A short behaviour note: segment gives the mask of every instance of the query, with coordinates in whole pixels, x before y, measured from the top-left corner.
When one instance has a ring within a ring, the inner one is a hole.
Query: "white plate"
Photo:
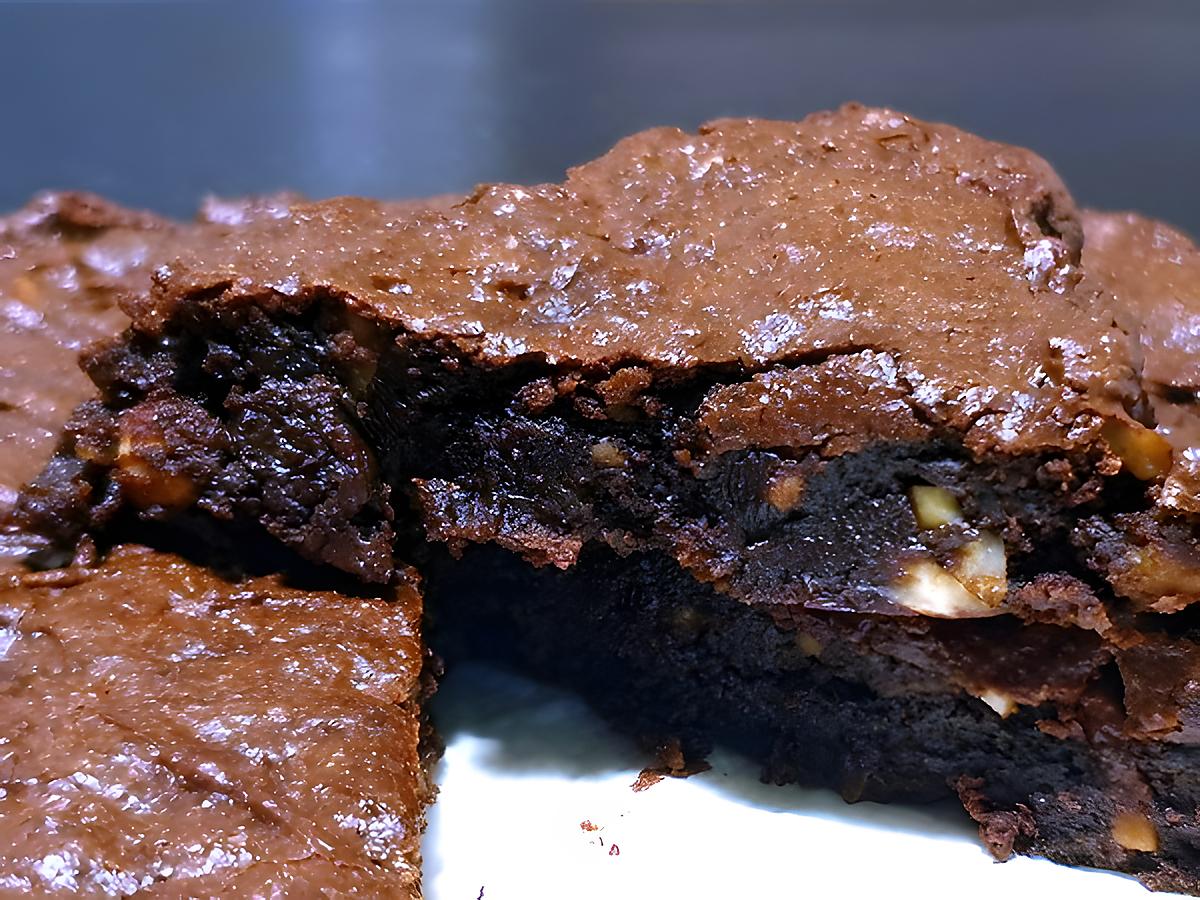
[[[1133,879],[1108,873],[1062,867],[1040,859],[1016,858],[1000,866],[980,847],[974,826],[960,808],[846,804],[832,792],[762,785],[751,762],[726,752],[712,756],[713,770],[687,779],[668,779],[640,793],[630,788],[647,758],[599,719],[577,698],[489,667],[473,666],[456,669],[444,680],[433,709],[448,748],[436,774],[442,791],[432,810],[424,848],[427,900],[590,900],[594,898],[652,898],[656,900],[726,898],[918,897],[922,900],[1056,897],[1095,900],[1173,896],[1152,895]]]

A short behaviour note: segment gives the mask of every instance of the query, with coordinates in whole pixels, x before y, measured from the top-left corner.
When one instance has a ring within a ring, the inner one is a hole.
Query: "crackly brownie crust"
[[[10,576],[0,588],[0,639],[6,649],[0,669],[0,709],[6,727],[0,760],[0,888],[7,892],[131,895],[148,889],[203,896],[350,893],[413,897],[420,894],[419,847],[425,805],[433,798],[420,749],[423,650],[420,635],[421,601],[414,582],[402,583],[383,600],[290,588],[276,577],[229,581],[175,557],[128,545],[114,550],[101,566]]]
[[[491,543],[540,568],[513,566],[530,594],[571,597],[554,570],[635,589],[646,572],[660,573],[726,637],[678,671],[682,696],[706,697],[723,677],[753,693],[743,673],[720,668],[749,627],[815,653],[789,710],[786,690],[758,698],[774,771],[799,780],[838,781],[835,765],[807,767],[797,735],[822,743],[835,758],[871,717],[900,722],[915,705],[962,725],[899,736],[914,765],[872,764],[881,795],[958,792],[992,846],[1138,872],[1148,883],[1195,888],[1195,793],[1179,773],[1194,744],[1193,521],[1178,427],[1158,420],[1158,395],[1183,408],[1170,356],[1142,338],[1147,309],[1090,273],[1082,218],[1050,168],[1032,154],[890,112],[852,106],[797,123],[721,121],[692,134],[665,129],[634,136],[556,185],[483,187],[453,208],[403,215],[371,201],[347,199],[292,208],[287,216],[188,254],[159,271],[155,290],[131,305],[133,328],[88,361],[103,401],[80,410],[49,473],[91,503],[65,502],[44,483],[27,497],[25,516],[63,541],[129,512],[167,522],[198,510],[218,521],[252,522],[307,557],[379,583],[392,578],[396,546],[410,553],[427,539],[460,553]],[[579,653],[580,666],[599,672],[633,621],[645,623],[617,656],[627,692],[651,690],[661,626],[599,590],[598,654]],[[850,683],[863,708],[819,734],[809,724],[829,677]],[[1057,771],[1066,812],[1041,815],[1047,790],[992,767],[1010,748],[1033,771]],[[916,759],[956,758],[957,741],[979,740],[975,763],[919,770]],[[535,661],[541,625],[565,609],[527,616],[513,605]],[[702,733],[734,730],[736,710],[706,720],[665,724]],[[891,675],[900,661],[914,670],[903,691]],[[1030,669],[1040,657],[1072,665]],[[468,602],[448,589],[441,606]],[[1035,637],[1058,649],[1034,654]]]

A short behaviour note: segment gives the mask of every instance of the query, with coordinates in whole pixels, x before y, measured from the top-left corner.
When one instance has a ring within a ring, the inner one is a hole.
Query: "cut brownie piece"
[[[17,489],[44,466],[68,413],[95,390],[77,365],[81,347],[120,331],[129,321],[117,305],[149,291],[152,271],[181,250],[286,210],[291,197],[207,202],[196,224],[171,223],[85,194],[46,195],[0,223],[0,295],[4,296],[0,480],[4,560],[10,566],[0,589],[0,718],[9,724],[0,748],[0,889],[13,892],[129,895],[144,890],[266,896],[300,893],[420,895],[419,846],[425,805],[433,798],[422,755],[420,601],[415,580],[404,575],[384,600],[298,590],[274,578],[230,581],[178,558],[131,546],[117,548],[99,567],[26,574],[10,565],[40,546],[12,515]],[[50,468],[42,498],[55,496],[55,471]]]
[[[11,576],[0,592],[0,718],[7,724],[0,746],[0,888],[5,892],[129,895],[147,890],[190,896],[419,895],[419,845],[425,807],[433,793],[420,752],[421,601],[414,582],[400,579],[389,600],[373,600],[291,588],[275,577],[231,582],[177,558],[130,545],[116,549],[100,567]]]
[[[291,197],[206,202],[196,225],[169,222],[148,213],[125,209],[92,194],[50,193],[37,197],[26,208],[0,219],[0,565],[10,564],[37,550],[42,542],[14,521],[13,513],[19,489],[41,471],[52,454],[59,432],[74,409],[95,390],[78,365],[81,350],[97,340],[118,334],[130,321],[118,306],[122,299],[149,293],[152,270],[175,256],[184,242],[196,242],[264,217],[282,215]]]
[[[77,363],[80,350],[96,339],[119,333],[129,322],[117,305],[117,297],[137,280],[149,281],[148,259],[153,257],[174,227],[148,214],[125,210],[88,194],[51,194],[40,197],[23,210],[0,220],[0,407],[0,560],[11,560],[30,553],[31,536],[14,527],[12,513],[20,488],[42,470],[52,453],[58,433],[75,407],[95,391]]]
[[[1200,796],[1196,749],[1185,740],[1142,740],[1125,730],[1118,671],[1109,648],[1094,632],[995,616],[965,628],[957,622],[924,618],[897,622],[877,617],[807,611],[788,628],[700,583],[663,555],[639,554],[618,561],[609,550],[586,548],[574,567],[532,569],[499,549],[471,547],[459,561],[444,555],[431,563],[428,602],[438,622],[428,638],[451,667],[465,658],[487,658],[575,687],[616,724],[656,747],[677,745],[687,760],[699,760],[717,742],[765,763],[764,779],[837,789],[846,800],[927,802],[956,794],[979,823],[983,843],[1000,860],[1015,852],[1134,873],[1151,887],[1196,892],[1200,858],[1195,812]],[[1151,683],[1138,688],[1148,710],[1160,702]],[[1164,654],[1165,672],[1184,661]],[[1152,658],[1162,645],[1148,642],[1144,652]]]
[[[1170,613],[1200,599],[1200,414],[1200,249],[1185,235],[1165,224],[1136,215],[1092,212],[1083,215],[1087,236],[1084,255],[1086,278],[1083,287],[1112,304],[1118,321],[1135,339],[1135,357],[1143,392],[1140,414],[1164,440],[1147,444],[1143,465],[1159,485],[1155,508],[1119,515],[1108,522],[1088,521],[1082,531],[1081,542],[1092,550],[1091,565],[1107,577],[1117,592],[1142,608]]]
[[[396,487],[423,477],[427,502],[476,506],[496,536],[536,560],[567,564],[586,539],[663,543],[710,579],[746,551],[746,527],[696,507],[717,499],[670,493],[668,522],[652,497],[620,487],[636,477],[658,485],[680,479],[691,494],[745,476],[784,485],[757,515],[769,529],[794,512],[782,495],[800,483],[772,461],[755,474],[726,471],[778,448],[816,462],[913,444],[980,470],[1020,456],[1024,471],[1011,477],[1048,507],[1031,515],[993,501],[978,524],[1010,527],[1016,545],[1061,523],[1059,511],[1093,494],[1095,469],[1114,464],[1099,434],[1105,416],[1137,433],[1122,409],[1138,393],[1121,332],[1073,291],[1082,236],[1075,211],[1053,172],[1031,154],[883,111],[849,108],[800,123],[724,122],[693,135],[664,129],[633,137],[557,186],[483,188],[454,209],[406,218],[370,201],[344,200],[296,208],[291,216],[181,257],[136,311],[134,332],[90,363],[110,409],[122,413],[118,437],[100,414],[78,430],[77,455],[96,455],[103,488],[153,515],[194,502],[220,516],[258,518],[284,541],[368,579],[387,580],[390,565],[392,508],[372,465]],[[863,604],[888,606],[896,559],[861,540],[860,573],[832,573]],[[541,458],[529,472],[480,471],[476,459],[516,439]],[[539,497],[543,465],[572,470],[567,484]],[[817,593],[794,583],[771,602],[808,602]],[[173,476],[147,491],[140,475],[150,465]],[[596,514],[600,496],[623,493],[611,515]],[[907,550],[915,530],[905,525],[893,543]],[[830,401],[810,414],[797,397]]]
[[[104,498],[91,506],[27,506],[31,521],[101,528],[121,510],[171,522],[199,510],[219,521],[253,522],[309,558],[381,583],[394,577],[394,548],[427,538],[460,554],[491,543],[505,592],[511,646],[552,669],[596,695],[607,683],[642,710],[641,723],[702,740],[728,738],[767,758],[776,777],[839,785],[851,796],[928,798],[958,792],[999,856],[1014,850],[1133,871],[1155,886],[1198,887],[1193,594],[1155,596],[1152,579],[1120,579],[1131,521],[1150,521],[1171,547],[1186,547],[1195,524],[1186,506],[1165,498],[1180,450],[1156,426],[1135,307],[1083,277],[1081,217],[1053,172],[1033,154],[887,111],[851,106],[797,123],[721,121],[692,134],[666,128],[634,136],[556,185],[483,187],[455,208],[404,217],[372,201],[346,199],[301,207],[160,269],[155,292],[133,305],[134,327],[88,362],[104,401],[78,416],[57,458],[82,486],[64,498]],[[472,574],[444,564],[432,582],[445,622],[487,608],[456,581]]]

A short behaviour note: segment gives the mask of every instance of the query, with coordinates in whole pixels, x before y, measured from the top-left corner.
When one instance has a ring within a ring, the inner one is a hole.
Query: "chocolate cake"
[[[445,649],[511,658],[573,683],[638,731],[679,739],[688,753],[725,740],[762,758],[772,779],[838,786],[849,799],[928,799],[957,794],[996,856],[1025,852],[1136,873],[1150,886],[1200,891],[1200,778],[1196,774],[1196,484],[1191,461],[1195,294],[1175,297],[1177,329],[1158,320],[1156,291],[1139,267],[1163,265],[1152,240],[1143,263],[1093,264],[1082,216],[1050,167],[1031,153],[885,110],[849,106],[795,123],[726,119],[691,133],[666,128],[635,135],[556,185],[483,187],[452,208],[409,214],[360,198],[304,205],[179,255],[129,307],[133,327],[87,361],[102,400],[77,414],[51,467],[22,501],[22,521],[61,544],[134,517],[257,528],[304,556],[375,584],[395,580],[399,559],[424,555]]]
[[[101,566],[9,575],[0,592],[0,717],[6,725],[0,753],[0,893],[128,896],[150,890],[181,896],[420,896],[419,847],[424,808],[433,795],[420,754],[421,603],[414,585],[399,579],[389,599],[372,600],[291,588],[275,577],[231,582],[173,556],[126,545],[113,551]]]

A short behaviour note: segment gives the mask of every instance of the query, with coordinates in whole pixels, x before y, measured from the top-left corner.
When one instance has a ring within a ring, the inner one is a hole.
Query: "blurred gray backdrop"
[[[463,190],[482,180],[556,180],[566,167],[595,155],[626,133],[657,123],[690,126],[724,114],[791,118],[850,99],[889,105],[1035,148],[1057,165],[1082,203],[1112,208],[1139,208],[1200,232],[1200,1],[1174,0],[971,3],[942,0],[821,0],[783,3],[688,0],[430,0],[426,2],[52,2],[0,3],[0,79],[4,123],[0,133],[0,206],[11,209],[40,187],[84,187],[169,213],[187,215],[204,193],[235,194],[290,187],[315,197],[354,192],[391,197]]]

